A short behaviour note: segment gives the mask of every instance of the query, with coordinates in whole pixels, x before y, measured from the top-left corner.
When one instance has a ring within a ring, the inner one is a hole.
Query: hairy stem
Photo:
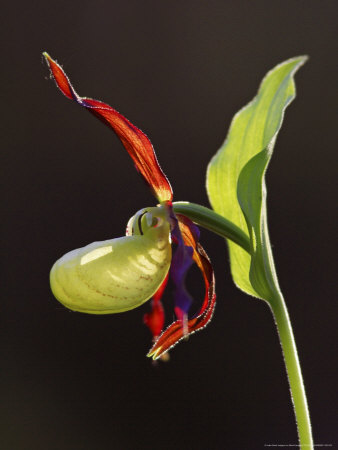
[[[313,443],[310,418],[308,406],[301,369],[291,324],[286,306],[281,294],[269,303],[275,320],[284,357],[285,364],[289,382],[296,420],[297,424],[299,441],[301,450],[313,450]]]
[[[269,263],[266,267],[273,288],[270,292],[269,298],[265,298],[271,309],[274,317],[278,332],[283,354],[290,387],[298,431],[299,441],[301,450],[313,450],[313,443],[308,405],[296,346],[290,320],[283,296],[280,291],[272,257],[270,253],[265,260]],[[182,214],[188,217],[197,224],[223,237],[231,240],[240,246],[251,255],[251,250],[249,237],[243,231],[230,221],[221,216],[210,209],[193,203],[185,202],[174,202],[173,207],[175,213]]]

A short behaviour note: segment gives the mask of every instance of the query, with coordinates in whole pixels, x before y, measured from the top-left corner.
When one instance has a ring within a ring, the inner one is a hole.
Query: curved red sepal
[[[172,189],[168,180],[159,165],[152,145],[147,136],[130,122],[122,115],[110,106],[100,101],[78,96],[62,68],[47,54],[47,53],[43,53],[45,58],[51,71],[51,73],[57,85],[66,97],[75,101],[101,120],[114,131],[119,138],[133,160],[136,167],[152,190],[159,202],[168,201],[172,201],[173,196]]]
[[[180,319],[171,324],[159,337],[149,352],[147,356],[151,357],[155,360],[159,358],[174,346],[181,340],[191,334],[202,329],[208,324],[212,317],[215,308],[216,300],[214,272],[209,258],[201,245],[197,241],[197,236],[194,235],[193,228],[189,226],[190,220],[182,215],[177,215],[179,222],[180,228],[185,244],[194,248],[193,258],[196,263],[202,272],[205,283],[205,297],[201,308],[196,316],[188,320],[185,325]]]

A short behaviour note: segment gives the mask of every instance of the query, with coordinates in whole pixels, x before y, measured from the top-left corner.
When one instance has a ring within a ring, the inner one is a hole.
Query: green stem
[[[310,418],[306,395],[304,387],[301,369],[291,324],[286,306],[281,294],[269,303],[273,314],[277,328],[284,357],[285,364],[288,377],[297,425],[300,448],[303,450],[313,450],[313,443]]]
[[[275,270],[269,242],[266,242],[265,249],[266,253],[265,258],[266,265],[265,267],[267,278],[267,283],[272,289],[266,299],[272,311],[278,331],[288,377],[297,425],[300,446],[301,450],[313,450],[313,443],[308,406],[303,381],[297,350],[289,317],[285,302],[279,288]],[[195,204],[187,202],[177,202],[172,205],[175,213],[182,214],[188,217],[194,222],[203,227],[223,237],[233,241],[240,246],[251,255],[251,250],[249,237],[239,228],[231,222],[208,208]],[[268,239],[268,232],[266,228],[265,238]]]
[[[223,237],[231,240],[238,244],[250,254],[250,241],[248,236],[238,227],[230,221],[208,208],[193,203],[185,202],[173,202],[173,208],[175,213],[182,214],[186,216],[199,225]]]

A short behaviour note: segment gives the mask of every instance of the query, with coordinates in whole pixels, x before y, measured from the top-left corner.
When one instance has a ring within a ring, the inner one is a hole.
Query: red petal
[[[202,329],[208,324],[212,317],[215,308],[216,300],[214,272],[209,258],[201,245],[197,241],[189,225],[190,220],[181,215],[177,215],[182,235],[186,245],[193,247],[194,251],[193,258],[202,272],[205,283],[205,298],[199,313],[188,321],[185,328],[181,320],[176,321],[172,324],[162,333],[149,352],[147,356],[157,359],[178,343],[181,340],[191,334]]]
[[[152,145],[147,136],[130,122],[122,115],[110,106],[100,101],[87,98],[83,98],[77,95],[63,69],[46,53],[43,53],[45,57],[57,86],[66,97],[74,100],[102,121],[114,131],[121,141],[133,160],[137,169],[144,178],[152,190],[159,202],[172,200],[173,196],[172,190],[169,182],[159,165]]]
[[[169,277],[169,272],[166,277],[157,291],[154,295],[151,304],[152,311],[149,313],[144,314],[143,319],[144,323],[148,326],[152,334],[154,339],[157,339],[162,332],[165,320],[165,315],[163,307],[161,301],[162,296],[168,281]]]
[[[144,314],[143,321],[145,325],[149,328],[155,340],[162,332],[165,320],[165,315],[161,300],[154,300],[154,298],[151,302],[151,312]]]

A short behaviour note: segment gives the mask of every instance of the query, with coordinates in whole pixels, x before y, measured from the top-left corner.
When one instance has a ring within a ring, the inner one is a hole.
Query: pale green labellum
[[[55,297],[65,306],[72,310],[94,314],[105,314],[121,312],[136,308],[153,296],[165,278],[170,268],[171,256],[170,225],[165,207],[146,208],[138,212],[129,220],[127,228],[127,236],[110,240],[95,242],[84,247],[72,251],[66,254],[55,263],[50,274],[51,289]]]

